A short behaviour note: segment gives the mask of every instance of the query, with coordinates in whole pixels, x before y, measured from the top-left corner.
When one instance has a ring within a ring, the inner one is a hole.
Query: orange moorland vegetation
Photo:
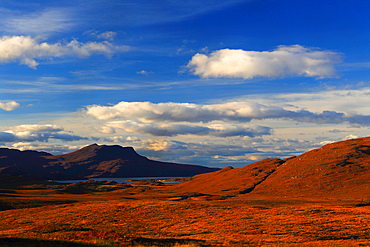
[[[370,189],[370,138],[362,138],[327,145],[299,156],[283,160],[269,159],[258,162],[239,169],[227,168],[211,173],[195,176],[187,181],[177,185],[166,185],[153,181],[149,181],[127,184],[119,184],[112,182],[86,182],[68,185],[30,180],[7,176],[0,176],[0,246],[370,246],[370,205],[369,201]]]

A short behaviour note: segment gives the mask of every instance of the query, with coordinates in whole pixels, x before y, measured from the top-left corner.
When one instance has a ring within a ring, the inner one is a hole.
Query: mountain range
[[[45,180],[64,180],[75,179],[119,177],[188,177],[203,173],[211,172],[219,170],[219,168],[211,168],[203,166],[192,165],[155,161],[140,155],[131,147],[123,147],[116,145],[110,146],[93,144],[74,152],[62,155],[52,155],[48,153],[28,150],[22,151],[16,149],[0,148],[0,174],[6,174],[16,176],[22,176]]]
[[[0,174],[6,174],[47,180],[51,179],[55,180],[108,177],[191,177],[185,182],[164,188],[165,190],[183,194],[214,195],[224,197],[232,197],[245,195],[284,198],[317,198],[346,200],[351,199],[370,201],[370,137],[365,137],[328,144],[300,155],[284,159],[270,158],[259,161],[241,168],[227,167],[223,169],[192,165],[178,164],[151,160],[136,153],[132,147],[110,146],[94,144],[68,154],[54,156],[45,152],[29,151],[21,151],[14,149],[0,149]]]

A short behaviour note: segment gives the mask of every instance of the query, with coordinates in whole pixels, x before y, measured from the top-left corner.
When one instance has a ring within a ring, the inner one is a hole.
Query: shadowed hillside
[[[370,137],[338,142],[326,145],[318,149],[313,150],[296,157],[292,157],[284,160],[276,159],[267,159],[248,165],[243,168],[233,169],[229,167],[217,172],[195,176],[193,180],[174,186],[172,190],[178,190],[182,192],[195,192],[200,193],[233,196],[239,194],[243,194],[286,197],[312,197],[323,198],[362,199],[366,201],[370,199]]]
[[[29,150],[25,151],[15,150],[17,149],[0,148],[0,174],[7,174],[16,176],[18,175],[22,175],[30,173],[39,173],[41,174],[43,170],[43,166],[46,162],[46,157],[52,155],[45,152],[31,151]]]
[[[188,165],[164,162],[156,161],[151,160],[136,153],[132,147],[122,147],[117,145],[111,146],[93,144],[69,154],[54,156],[45,152],[27,151],[22,151],[11,149],[0,149],[0,174],[5,174],[30,177],[41,179],[76,179],[98,177],[180,177],[193,176],[197,174],[216,171],[220,169],[193,165]]]

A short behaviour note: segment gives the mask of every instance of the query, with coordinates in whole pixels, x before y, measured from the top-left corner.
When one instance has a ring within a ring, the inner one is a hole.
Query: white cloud
[[[86,114],[102,120],[114,119],[118,118],[125,119],[137,119],[143,122],[161,121],[180,122],[206,122],[223,119],[228,120],[233,120],[244,119],[244,121],[248,121],[256,117],[262,117],[262,115],[267,115],[278,114],[277,112],[282,110],[282,108],[274,107],[267,107],[253,103],[241,102],[233,102],[221,104],[208,105],[204,105],[185,103],[160,103],[156,104],[149,102],[124,102],[124,101],[112,106],[107,106],[91,105],[86,107]]]
[[[97,119],[106,121],[104,125],[113,128],[119,133],[126,135],[140,135],[141,140],[150,136],[165,137],[171,137],[176,140],[182,140],[190,138],[199,140],[203,137],[207,137],[212,142],[223,138],[227,138],[226,142],[241,141],[251,142],[250,138],[257,139],[262,136],[264,140],[270,137],[299,138],[299,133],[306,133],[308,139],[315,144],[325,140],[325,136],[320,136],[319,132],[330,134],[330,139],[339,133],[327,132],[336,128],[345,129],[348,124],[352,127],[370,126],[370,116],[354,113],[340,112],[328,110],[317,112],[299,108],[287,101],[280,101],[285,97],[277,95],[273,98],[266,97],[260,100],[277,105],[266,105],[253,102],[237,101],[213,104],[167,103],[135,102],[121,102],[115,105],[108,106],[92,105],[85,108],[84,113]],[[298,152],[306,151],[307,144],[297,143],[286,145],[291,142],[284,141],[274,145],[262,144],[268,148],[261,151],[278,153],[280,158],[283,154],[294,155]],[[346,135],[353,133],[360,137],[365,130],[360,129],[355,132],[347,131]],[[321,102],[321,106],[325,107],[325,103]],[[319,141],[313,138],[320,137]],[[259,99],[250,99],[256,101]]]
[[[346,122],[364,124],[370,125],[370,116],[331,111],[324,111],[321,113],[315,113],[304,109],[294,110],[287,110],[279,106],[268,106],[252,102],[241,102],[229,102],[218,104],[213,104],[205,105],[185,103],[160,103],[156,104],[149,102],[121,102],[113,106],[109,106],[91,105],[86,107],[85,114],[89,115],[101,120],[118,119],[133,120],[137,120],[144,123],[159,122],[202,122],[204,123],[218,120],[223,121],[248,122],[254,119],[287,119],[299,122],[323,124],[332,123],[341,123]]]
[[[0,101],[0,109],[2,109],[6,111],[11,111],[16,109],[20,107],[20,104],[14,101],[7,101],[9,102]]]
[[[8,129],[17,132],[24,132],[28,131],[35,132],[59,132],[64,130],[64,128],[56,125],[47,124],[45,125],[32,124],[34,125],[19,125]]]
[[[272,78],[296,75],[309,77],[330,78],[336,76],[336,71],[334,65],[341,62],[341,57],[339,53],[328,51],[323,51],[316,49],[308,48],[298,45],[280,46],[276,49],[272,51],[252,51],[225,49],[219,50],[214,52],[209,55],[199,54],[194,55],[187,66],[194,74],[206,78],[210,77],[217,78],[221,77],[250,79],[256,77],[267,77]]]
[[[68,56],[73,56],[81,58],[85,58],[90,56],[95,53],[102,54],[109,56],[118,51],[127,51],[128,47],[122,46],[115,46],[106,41],[102,42],[94,42],[80,43],[79,41],[75,40],[65,44],[59,43],[50,44],[46,42],[40,42],[36,39],[32,38],[29,36],[4,36],[0,38],[0,62],[5,63],[17,61],[30,67],[35,69],[39,63],[35,60],[57,58]]]

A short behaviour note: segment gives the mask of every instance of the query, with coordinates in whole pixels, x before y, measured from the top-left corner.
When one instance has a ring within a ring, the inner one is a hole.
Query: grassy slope
[[[211,200],[206,196],[183,197],[173,192],[167,192],[161,187],[152,187],[148,184],[135,186],[108,192],[98,192],[82,194],[57,193],[58,189],[53,188],[25,189],[1,189],[0,199],[8,203],[14,200],[24,200],[25,204],[20,208],[0,211],[0,244],[11,241],[22,241],[10,246],[33,246],[36,240],[47,246],[49,240],[72,241],[76,243],[85,243],[107,246],[262,246],[290,245],[295,246],[331,246],[335,245],[356,246],[361,243],[365,245],[370,245],[370,221],[369,216],[370,206],[355,207],[361,201],[315,201],[307,199],[299,201],[286,199],[275,200],[259,196],[241,195],[224,200]],[[34,200],[38,200],[46,206],[34,205]],[[66,242],[56,242],[55,246],[62,245]],[[172,200],[179,196],[182,200]]]

